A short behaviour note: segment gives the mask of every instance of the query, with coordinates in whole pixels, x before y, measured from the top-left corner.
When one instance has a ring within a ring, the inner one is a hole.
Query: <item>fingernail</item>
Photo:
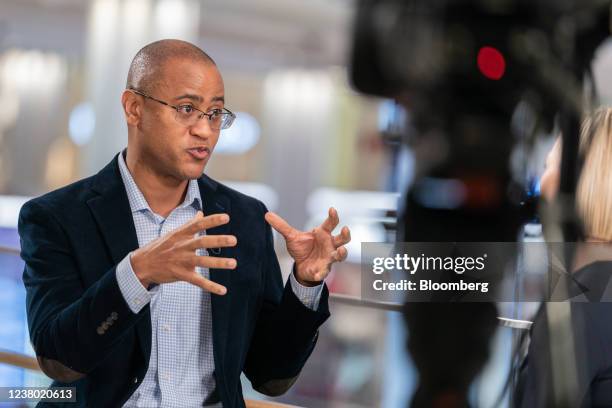
[[[228,261],[226,263],[228,267],[235,267],[236,265],[236,261],[232,260]]]
[[[227,289],[225,288],[220,288],[218,292],[219,295],[225,295],[227,293]]]

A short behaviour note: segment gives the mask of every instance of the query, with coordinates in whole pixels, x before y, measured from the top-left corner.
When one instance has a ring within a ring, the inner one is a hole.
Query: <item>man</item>
[[[239,375],[244,372],[256,390],[271,395],[282,394],[292,385],[314,347],[319,327],[329,315],[324,281],[333,263],[346,259],[350,232],[345,226],[338,235],[331,235],[339,220],[333,207],[322,225],[309,232],[298,231],[259,202],[202,175],[222,129],[231,125],[234,115],[224,107],[224,83],[214,62],[201,49],[180,40],[163,40],[149,44],[138,52],[130,67],[126,88],[121,99],[128,128],[128,147],[96,175],[25,203],[19,219],[30,337],[42,370],[55,380],[53,386],[75,386],[79,407],[176,407],[209,406],[244,407]],[[288,252],[295,259],[291,276],[283,289],[279,264],[274,251],[270,223],[285,238]]]

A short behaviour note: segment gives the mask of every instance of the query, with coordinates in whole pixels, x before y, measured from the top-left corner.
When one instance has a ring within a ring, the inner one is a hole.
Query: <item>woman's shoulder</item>
[[[571,283],[570,287],[571,295],[574,296],[584,295],[589,302],[604,303],[608,303],[612,306],[612,261],[596,261],[584,266],[570,275]]]

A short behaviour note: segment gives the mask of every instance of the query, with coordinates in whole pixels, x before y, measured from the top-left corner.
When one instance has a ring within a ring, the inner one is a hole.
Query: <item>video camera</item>
[[[416,173],[398,215],[398,241],[433,242],[500,242],[517,240],[523,223],[536,217],[536,207],[525,195],[531,181],[524,164],[538,134],[551,131],[555,123],[563,138],[563,149],[560,194],[573,195],[580,167],[577,153],[579,126],[585,106],[594,99],[594,95],[585,95],[585,83],[592,82],[591,63],[597,48],[610,34],[610,0],[360,0],[356,16],[350,75],[355,88],[364,93],[393,99],[409,112],[410,126],[397,127],[412,130],[401,135],[401,144],[411,146],[417,162]],[[408,346],[419,372],[420,383],[411,406],[468,406],[468,387],[488,357],[488,344],[497,324],[495,304],[407,303],[404,314],[410,335]],[[580,226],[576,225],[572,200],[566,200],[559,222],[567,240],[572,241],[580,235]],[[448,181],[461,184],[463,193],[459,196],[448,191]]]

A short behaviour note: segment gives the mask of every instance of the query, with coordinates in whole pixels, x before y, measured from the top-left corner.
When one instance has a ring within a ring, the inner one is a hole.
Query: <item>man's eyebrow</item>
[[[198,102],[202,102],[203,98],[201,96],[193,94],[184,94],[174,98],[175,100],[188,99],[193,100]]]
[[[203,98],[201,96],[193,94],[184,94],[174,98],[175,100],[188,99],[199,102],[203,102]],[[218,102],[225,102],[224,96],[222,95],[220,96],[216,96],[211,99],[211,103]]]

